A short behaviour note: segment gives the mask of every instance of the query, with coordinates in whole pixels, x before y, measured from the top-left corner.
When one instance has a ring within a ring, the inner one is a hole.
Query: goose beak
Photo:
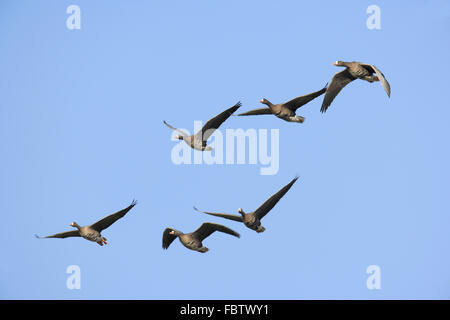
[[[338,66],[338,62],[337,61],[333,63],[334,66]]]
[[[258,102],[263,103],[263,99],[262,99]]]

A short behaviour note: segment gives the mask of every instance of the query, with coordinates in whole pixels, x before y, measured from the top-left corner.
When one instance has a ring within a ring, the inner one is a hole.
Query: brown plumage
[[[295,98],[287,102],[274,105],[268,100],[264,98],[259,101],[268,106],[265,108],[259,108],[243,113],[237,115],[239,116],[262,115],[273,114],[279,118],[289,122],[303,123],[306,118],[296,115],[296,110],[322,94],[326,91],[326,87],[320,90],[309,94]]]
[[[191,233],[185,234],[182,232],[172,228],[166,228],[163,233],[162,244],[163,249],[167,249],[174,240],[178,237],[180,241],[186,248],[203,253],[207,252],[209,249],[203,246],[202,241],[216,231],[217,231],[229,234],[239,238],[240,234],[222,225],[214,223],[205,222],[195,231]]]
[[[357,79],[365,80],[369,82],[379,81],[390,98],[391,91],[389,82],[385,78],[384,74],[376,67],[374,65],[357,62],[350,62],[336,61],[333,65],[345,67],[345,69],[335,74],[332,79],[326,91],[321,109],[322,113],[326,111],[339,92],[348,84],[354,80]]]
[[[295,177],[294,179],[269,198],[259,207],[254,211],[249,213],[245,213],[240,207],[237,212],[241,215],[236,215],[224,213],[215,213],[211,212],[201,211],[194,207],[195,210],[203,213],[227,219],[244,223],[247,227],[259,233],[265,231],[265,228],[261,224],[261,220],[278,202],[289,190],[296,181],[297,181],[298,177]]]
[[[207,121],[203,127],[198,132],[193,135],[189,135],[186,133],[170,125],[166,121],[162,121],[166,126],[181,134],[176,136],[176,139],[182,140],[194,149],[201,151],[210,151],[213,149],[209,146],[207,146],[207,141],[216,129],[226,120],[242,105],[239,101],[232,107],[226,110],[214,117]]]
[[[90,241],[96,242],[100,245],[107,244],[107,239],[102,236],[101,233],[102,231],[110,226],[119,219],[126,215],[126,213],[132,209],[137,203],[134,199],[131,204],[127,207],[117,212],[107,216],[91,225],[81,227],[75,222],[71,222],[70,226],[74,227],[78,230],[69,231],[55,234],[50,236],[42,237],[35,235],[38,239],[47,238],[57,238],[78,237],[82,237]]]

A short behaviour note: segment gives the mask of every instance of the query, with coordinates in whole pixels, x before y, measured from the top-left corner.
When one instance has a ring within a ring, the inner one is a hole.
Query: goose
[[[367,81],[371,83],[375,81],[379,81],[389,97],[391,92],[389,81],[386,80],[384,75],[376,66],[359,62],[350,62],[336,61],[332,65],[343,67],[346,69],[335,74],[332,79],[326,91],[321,109],[322,113],[326,112],[332,102],[337,95],[344,87],[355,79],[359,79]]]
[[[207,146],[207,141],[216,129],[227,119],[242,105],[239,101],[232,107],[226,110],[214,117],[207,121],[203,127],[198,132],[193,135],[189,135],[181,130],[178,129],[170,125],[165,121],[162,122],[171,129],[179,133],[180,134],[174,137],[177,139],[182,140],[194,149],[201,151],[211,151],[213,147]]]
[[[87,240],[98,243],[101,247],[102,246],[107,244],[107,239],[102,236],[101,233],[102,231],[110,226],[119,219],[125,216],[127,212],[131,210],[137,203],[134,199],[131,204],[127,207],[117,212],[107,216],[91,225],[82,227],[75,222],[71,222],[70,226],[75,228],[78,230],[69,231],[43,237],[41,237],[36,234],[36,238],[40,239],[47,238],[60,238],[77,237],[81,237]]]
[[[307,103],[326,92],[326,85],[324,88],[318,91],[302,96],[297,97],[287,102],[278,104],[275,105],[268,100],[264,98],[260,100],[260,103],[267,105],[267,107],[255,109],[244,113],[238,114],[238,116],[263,115],[268,114],[272,114],[279,118],[284,120],[288,122],[292,122],[303,123],[305,119],[304,117],[296,115],[296,110]]]
[[[276,193],[269,198],[259,207],[253,212],[247,213],[241,208],[238,209],[238,213],[241,215],[237,215],[222,213],[217,213],[202,211],[198,209],[194,206],[194,210],[207,214],[232,220],[245,223],[243,224],[258,233],[264,232],[265,228],[261,224],[261,220],[278,202],[288,191],[297,180],[299,177],[295,177],[294,179]]]
[[[240,234],[222,225],[214,223],[205,222],[195,231],[191,233],[185,234],[182,232],[172,228],[166,228],[163,233],[162,244],[163,249],[168,249],[171,243],[178,237],[180,241],[186,248],[203,253],[204,253],[210,250],[207,247],[203,246],[202,241],[216,231],[218,231],[232,235],[240,239]]]

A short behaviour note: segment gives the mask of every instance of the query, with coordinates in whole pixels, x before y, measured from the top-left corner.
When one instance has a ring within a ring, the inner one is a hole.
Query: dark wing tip
[[[138,203],[137,200],[133,199],[130,205],[130,207],[133,207]]]
[[[239,101],[233,106],[238,108],[241,107],[242,105],[241,101]]]
[[[289,186],[289,189],[292,187],[299,178],[299,176],[297,175],[291,180],[292,181],[288,183],[287,186]]]
[[[193,205],[193,209],[199,212],[201,212],[199,209],[194,206]]]
[[[38,239],[42,239],[42,237],[38,236],[40,235],[34,234],[34,236]]]
[[[325,113],[327,111],[328,105],[324,104],[322,104],[320,111],[321,113]]]

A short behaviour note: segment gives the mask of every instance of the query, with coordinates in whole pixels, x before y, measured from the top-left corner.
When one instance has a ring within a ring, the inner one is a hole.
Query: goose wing
[[[76,237],[80,237],[79,231],[77,230],[72,230],[74,231],[70,231],[58,233],[56,234],[43,237],[41,237],[36,234],[35,233],[35,237],[39,239],[48,238],[61,238]]]
[[[173,241],[177,238],[177,235],[170,234],[171,230],[172,231],[174,230],[170,228],[166,228],[163,233],[162,241],[162,245],[163,249],[168,249],[168,248]]]
[[[297,109],[306,104],[312,100],[326,92],[327,88],[326,84],[325,87],[315,92],[302,96],[300,96],[289,101],[285,103],[284,102],[284,106],[295,112]]]
[[[384,89],[389,97],[390,97],[390,95],[391,91],[389,82],[387,81],[384,75],[376,66],[369,64],[360,64],[364,67],[370,71],[375,73],[377,76]]]
[[[195,206],[193,207],[196,211],[211,215],[224,218],[231,220],[237,221],[239,222],[243,222],[243,220],[241,216],[237,215],[228,214],[224,213],[217,213],[202,211],[198,209]]]
[[[254,211],[254,215],[260,220],[274,207],[277,203],[289,190],[296,181],[297,181],[298,177],[295,177],[292,181],[285,186],[276,193],[269,198],[259,207]]]
[[[341,90],[348,84],[352,81],[357,79],[351,75],[347,68],[344,70],[339,72],[334,75],[326,91],[324,99],[322,104],[321,111],[322,113],[327,111],[328,108],[334,99]]]
[[[132,209],[137,203],[134,199],[131,204],[127,207],[117,212],[107,216],[91,225],[90,227],[95,230],[99,232],[109,227],[110,226],[119,219],[126,215],[126,213]]]
[[[216,231],[217,231],[229,234],[239,238],[240,234],[222,225],[214,223],[206,222],[205,221],[198,229],[192,233],[193,236],[201,241],[202,241]]]
[[[198,131],[195,135],[195,139],[206,142],[208,139],[219,126],[226,120],[241,106],[241,102],[237,102],[233,107],[229,108],[226,110],[207,121],[200,131]]]
[[[183,131],[176,128],[172,126],[165,121],[163,121],[164,124],[171,129],[179,133],[184,136],[189,136],[188,134]]]
[[[244,113],[238,114],[238,116],[243,116],[256,115],[260,115],[273,114],[270,108],[266,107],[267,108],[262,108],[254,109]]]

